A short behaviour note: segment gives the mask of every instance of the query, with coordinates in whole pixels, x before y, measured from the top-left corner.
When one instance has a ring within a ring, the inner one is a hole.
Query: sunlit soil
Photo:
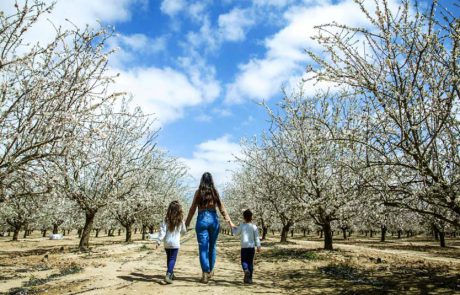
[[[460,294],[460,241],[448,239],[448,248],[441,249],[435,241],[423,236],[398,239],[389,237],[387,242],[380,244],[378,237],[370,238],[355,236],[348,240],[337,238],[334,242],[335,251],[325,251],[321,249],[322,243],[319,237],[296,235],[286,244],[278,244],[278,237],[263,241],[263,253],[257,255],[253,285],[244,285],[239,262],[239,241],[231,236],[220,235],[218,246],[218,254],[215,276],[207,286],[199,282],[201,274],[197,252],[197,245],[193,230],[184,237],[175,271],[177,278],[173,285],[166,285],[163,281],[165,270],[165,255],[162,247],[156,249],[152,242],[140,240],[140,235],[133,235],[137,239],[131,244],[124,244],[122,236],[91,238],[92,248],[90,253],[80,253],[77,248],[78,240],[75,235],[66,236],[64,240],[52,241],[34,234],[30,237],[13,243],[8,236],[0,238],[0,291],[4,294],[201,294],[246,294],[250,293],[267,294],[293,293],[302,294]]]

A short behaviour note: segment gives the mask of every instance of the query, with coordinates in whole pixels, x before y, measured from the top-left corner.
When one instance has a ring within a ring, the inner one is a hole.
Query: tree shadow
[[[290,293],[308,294],[312,293],[339,294],[445,294],[456,294],[460,293],[460,274],[456,273],[450,273],[445,269],[441,267],[437,268],[420,268],[405,266],[392,267],[388,265],[379,269],[372,270],[342,263],[331,263],[315,269],[308,269],[285,271],[278,272],[278,277],[281,284],[278,286]]]

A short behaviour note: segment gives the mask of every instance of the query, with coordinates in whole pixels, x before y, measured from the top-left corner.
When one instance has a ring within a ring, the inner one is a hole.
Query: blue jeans
[[[249,271],[250,275],[251,279],[252,278],[253,270],[253,265],[255,253],[255,248],[241,248],[241,264],[244,271]]]
[[[176,261],[179,249],[175,248],[177,249],[165,249],[167,256],[167,273],[173,274],[174,268]]]
[[[196,231],[199,248],[199,255],[201,268],[203,272],[211,272],[215,266],[216,254],[216,244],[219,232],[219,222],[216,210],[209,210],[205,210],[199,211],[196,224]]]

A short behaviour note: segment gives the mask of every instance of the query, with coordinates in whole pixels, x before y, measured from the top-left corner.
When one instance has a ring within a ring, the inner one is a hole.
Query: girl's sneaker
[[[169,284],[172,284],[173,282],[172,277],[173,275],[171,273],[167,273],[165,277],[165,282]]]

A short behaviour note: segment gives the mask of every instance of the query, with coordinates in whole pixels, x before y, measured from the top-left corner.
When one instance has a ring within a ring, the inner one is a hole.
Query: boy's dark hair
[[[243,213],[243,217],[246,222],[251,222],[252,220],[253,214],[251,210],[249,209],[245,210]]]

